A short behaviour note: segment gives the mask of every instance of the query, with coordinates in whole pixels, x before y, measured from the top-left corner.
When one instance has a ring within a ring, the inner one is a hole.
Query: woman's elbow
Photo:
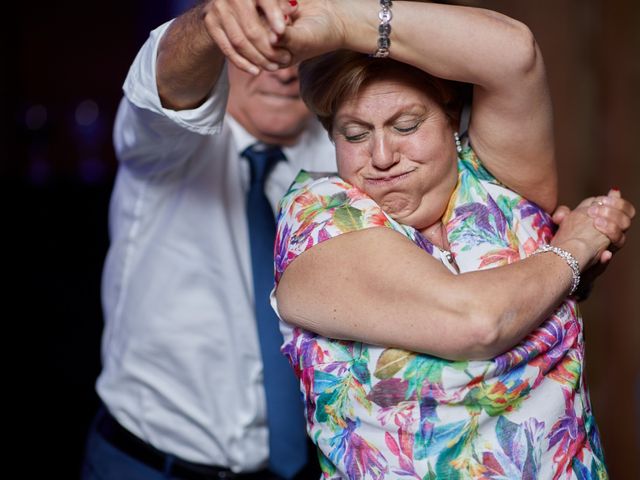
[[[543,72],[542,65],[542,58],[540,50],[534,35],[528,26],[519,21],[511,19],[510,24],[510,39],[509,54],[503,57],[508,63],[506,71],[512,72],[515,77],[520,78],[528,77],[530,75],[536,75],[540,72]]]
[[[455,344],[455,351],[450,352],[448,356],[451,360],[488,360],[501,353],[501,337],[499,331],[499,326],[496,317],[486,313],[481,313],[477,310],[470,310],[462,316],[465,317],[458,335],[458,340]]]
[[[538,44],[532,31],[525,24],[520,24],[520,51],[521,57],[518,66],[521,72],[525,74],[538,70],[539,67],[542,63],[542,56]]]

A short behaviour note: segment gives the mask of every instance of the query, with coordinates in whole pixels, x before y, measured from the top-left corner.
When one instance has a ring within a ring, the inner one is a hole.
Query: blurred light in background
[[[74,121],[73,130],[78,159],[76,174],[81,182],[87,184],[95,184],[105,181],[109,171],[107,164],[108,160],[101,153],[101,146],[110,141],[111,119],[105,119],[97,102],[92,99],[85,99],[76,105],[73,117]]]
[[[75,120],[78,125],[82,127],[86,127],[90,126],[98,119],[99,113],[99,108],[96,102],[92,100],[85,100],[80,103],[76,108],[75,113]]]

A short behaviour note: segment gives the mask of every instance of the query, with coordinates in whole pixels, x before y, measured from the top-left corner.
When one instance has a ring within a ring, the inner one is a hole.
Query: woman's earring
[[[462,147],[458,132],[454,132],[454,136],[456,147],[456,149],[458,153],[462,153]]]

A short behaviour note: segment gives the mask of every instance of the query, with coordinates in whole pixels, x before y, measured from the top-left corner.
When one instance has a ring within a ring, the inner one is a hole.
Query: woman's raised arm
[[[557,177],[554,149],[552,109],[542,56],[531,31],[522,23],[498,13],[484,9],[427,3],[395,1],[392,7],[390,58],[415,66],[437,77],[469,83],[474,86],[472,111],[469,135],[475,151],[495,177],[513,190],[551,212],[557,204]],[[292,26],[287,29],[283,44],[299,60],[340,48],[369,53],[376,52],[379,24],[377,3],[366,0],[306,0],[299,3]]]

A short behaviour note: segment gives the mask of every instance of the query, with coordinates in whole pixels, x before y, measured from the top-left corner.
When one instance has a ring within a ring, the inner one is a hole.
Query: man
[[[227,62],[223,50],[240,17],[245,27],[270,28],[272,36],[283,32],[286,13],[272,1],[237,7],[221,1],[202,3],[172,22],[156,29],[139,52],[124,83],[124,96],[115,124],[114,141],[120,164],[110,208],[111,243],[103,276],[104,335],[102,345],[103,369],[96,384],[103,406],[89,435],[83,474],[85,478],[117,479],[194,478],[318,478],[314,455],[299,457],[300,444],[306,450],[305,431],[300,432],[296,456],[276,457],[274,442],[289,433],[286,426],[276,436],[269,420],[281,411],[304,426],[300,398],[269,403],[270,393],[263,383],[269,370],[263,360],[267,348],[257,326],[258,311],[269,308],[268,292],[253,292],[257,273],[252,252],[252,214],[248,193],[254,177],[251,151],[263,152],[280,145],[287,160],[276,161],[264,182],[264,192],[273,210],[299,170],[335,170],[334,147],[298,97],[297,67],[286,66],[291,55],[266,43],[254,56],[256,65]],[[273,238],[264,241],[272,274]],[[292,385],[298,385],[283,357]],[[272,344],[270,352],[282,357]],[[276,318],[270,326],[278,330]]]

